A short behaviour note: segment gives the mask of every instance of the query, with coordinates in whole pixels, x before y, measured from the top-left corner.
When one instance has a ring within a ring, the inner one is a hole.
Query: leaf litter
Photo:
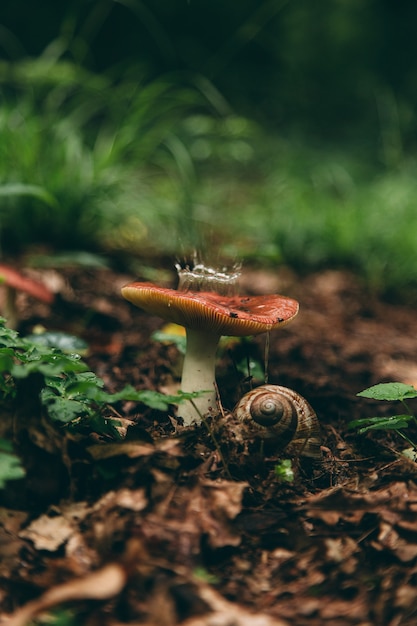
[[[0,623],[18,626],[52,623],[64,614],[67,624],[194,626],[257,626],[386,624],[390,626],[414,624],[417,618],[417,475],[416,464],[400,455],[399,444],[389,432],[375,432],[362,437],[346,428],[351,420],[372,415],[376,402],[355,397],[364,388],[388,379],[414,385],[416,343],[414,309],[371,298],[348,273],[325,272],[303,279],[286,272],[270,276],[263,271],[263,279],[278,281],[277,289],[301,300],[300,319],[270,338],[269,382],[287,385],[306,396],[320,417],[323,433],[323,463],[310,467],[293,457],[294,481],[279,481],[275,468],[281,457],[243,446],[231,423],[207,424],[189,430],[180,428],[173,413],[124,400],[108,411],[122,422],[123,440],[112,440],[112,435],[78,434],[51,425],[31,398],[19,409],[19,450],[26,468],[26,477],[9,481],[1,493],[0,524]],[[71,287],[42,323],[53,330],[81,334],[90,345],[88,364],[103,379],[109,393],[128,385],[144,390],[177,389],[179,352],[175,346],[152,341],[151,336],[163,323],[134,311],[118,296],[125,277],[109,270],[70,270],[60,270]],[[219,353],[218,380],[225,408],[230,410],[247,381],[237,379],[233,363],[242,361],[242,344],[232,343]],[[27,305],[20,330],[30,332],[41,316]],[[245,346],[250,358],[262,362],[264,344],[258,339]],[[5,405],[1,436],[7,435],[17,416],[9,416]]]

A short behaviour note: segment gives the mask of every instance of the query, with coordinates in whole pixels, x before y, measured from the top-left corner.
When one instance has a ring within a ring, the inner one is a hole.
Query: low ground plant
[[[122,401],[133,401],[155,410],[168,411],[169,406],[194,397],[194,394],[167,395],[151,390],[136,390],[130,385],[115,393],[110,393],[105,390],[103,380],[90,370],[77,352],[65,353],[59,349],[20,337],[17,332],[5,327],[5,319],[0,319],[0,401],[4,414],[15,414],[24,421],[27,417],[18,407],[31,405],[30,414],[40,421],[42,412],[46,414],[48,419],[57,426],[76,434],[95,433],[118,441],[121,437],[119,429],[120,424],[115,413],[109,412],[109,405],[114,405]],[[0,430],[0,489],[9,480],[22,477],[24,471],[18,455],[14,451],[5,420]],[[22,390],[22,381],[30,382]],[[36,408],[40,402],[39,416],[36,413]],[[25,428],[25,424],[18,424],[17,428]]]
[[[404,410],[401,413],[389,416],[379,416],[360,419],[350,422],[349,427],[357,429],[359,434],[364,434],[374,430],[392,431],[399,437],[406,441],[412,448],[406,451],[406,455],[416,460],[417,441],[413,440],[405,430],[412,426],[417,426],[417,419],[407,402],[408,399],[413,399],[417,397],[417,390],[414,386],[396,382],[376,384],[356,395],[360,397],[383,401],[396,402],[400,402]]]

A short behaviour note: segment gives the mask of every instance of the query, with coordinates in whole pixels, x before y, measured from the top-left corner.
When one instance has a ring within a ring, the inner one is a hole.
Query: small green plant
[[[166,395],[152,390],[135,390],[130,384],[114,394],[104,390],[104,381],[89,369],[78,353],[65,353],[58,349],[23,338],[15,331],[5,327],[5,320],[0,317],[0,400],[5,406],[17,404],[21,401],[19,394],[20,382],[31,377],[40,376],[41,380],[39,398],[33,397],[34,406],[39,399],[50,420],[72,431],[102,434],[113,439],[120,439],[119,420],[109,417],[108,405],[114,404],[120,401],[131,401],[141,403],[152,409],[163,411],[168,411],[170,405],[195,397],[195,394]],[[0,490],[6,481],[21,477],[24,472],[19,459],[6,439],[0,439]]]
[[[25,471],[21,464],[20,460],[14,452],[12,445],[9,441],[0,438],[0,489],[3,489],[6,485],[7,481],[21,478],[25,475]]]
[[[403,431],[411,425],[417,425],[417,420],[407,403],[407,399],[417,398],[417,391],[413,386],[398,382],[392,382],[378,384],[364,390],[356,395],[360,397],[384,401],[399,401],[406,412],[386,417],[373,417],[354,420],[349,423],[349,428],[356,428],[360,434],[375,430],[392,430],[400,437],[406,441],[412,448],[415,451],[417,444]]]
[[[59,349],[30,340],[19,337],[18,333],[4,326],[4,319],[0,318],[0,392],[5,396],[14,395],[16,388],[16,381],[27,377],[32,374],[39,373],[44,377],[45,385],[41,392],[41,400],[52,419],[66,424],[84,415],[90,418],[94,416],[98,408],[124,400],[140,402],[155,410],[167,410],[170,404],[179,402],[188,396],[182,394],[169,396],[152,390],[144,390],[138,391],[129,385],[117,393],[109,393],[104,390],[104,381],[88,370],[88,366],[84,363],[77,352],[65,353]]]
[[[294,481],[294,471],[292,465],[291,459],[283,459],[276,465],[274,469],[276,478],[281,482],[288,482],[290,483]]]

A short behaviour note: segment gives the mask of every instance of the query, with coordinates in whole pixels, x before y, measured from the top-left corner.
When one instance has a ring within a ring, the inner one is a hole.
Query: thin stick
[[[269,357],[270,349],[270,334],[268,331],[266,334],[265,346],[264,357],[264,376],[265,384],[268,384],[268,380],[269,376],[268,373]]]
[[[247,380],[248,380],[250,384],[250,388],[252,391],[252,384],[253,378],[251,372],[251,365],[250,356],[249,352],[246,353],[247,371]]]
[[[220,445],[208,421],[195,404],[193,400],[190,397],[190,401],[193,405],[196,410],[200,415],[202,424],[205,426],[214,445],[217,453],[222,464],[225,472],[228,478],[232,478],[231,474],[223,454],[221,450]],[[222,406],[219,401],[219,404],[222,415],[224,415]],[[216,389],[218,392],[217,383],[216,385]]]

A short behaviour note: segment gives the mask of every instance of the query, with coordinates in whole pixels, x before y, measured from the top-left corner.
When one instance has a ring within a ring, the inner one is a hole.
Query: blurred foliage
[[[25,475],[25,471],[19,459],[14,452],[13,447],[10,441],[4,439],[0,439],[0,489],[3,489],[6,485],[7,481],[21,478]]]
[[[373,168],[359,161],[352,155],[324,150],[308,150],[302,145],[274,140],[274,154],[268,153],[267,164],[258,163],[261,173],[232,182],[217,175],[216,181],[206,181],[200,195],[214,211],[227,201],[228,209],[222,216],[223,232],[234,234],[225,241],[224,248],[230,258],[245,258],[259,264],[274,266],[285,263],[301,272],[307,272],[330,267],[349,268],[361,275],[370,288],[378,292],[388,291],[407,293],[408,298],[415,299],[414,290],[417,285],[417,253],[414,236],[417,231],[417,213],[416,209],[417,183],[415,175],[416,161],[411,158],[402,161],[399,167],[387,169]]]
[[[81,0],[59,3],[49,0],[37,4],[24,0],[4,4],[0,10],[0,44],[5,58],[15,60],[27,55],[38,55],[55,39],[76,63],[96,72],[112,70],[120,75],[126,66],[145,67],[150,79],[173,72],[200,74],[210,80],[240,114],[270,122],[282,131],[292,130],[334,140],[378,141],[382,118],[392,115],[389,102],[393,100],[407,141],[414,143],[417,126],[414,103],[417,97],[414,62],[417,52],[414,28],[417,18],[417,4],[411,0],[395,3],[390,0],[323,0],[319,3],[308,0],[242,0],[238,3],[226,3],[216,0],[209,3],[198,0],[96,0],[88,2]]]
[[[0,106],[0,243],[4,252],[15,252],[33,244],[45,244],[55,249],[124,250],[147,253],[163,248],[169,251],[192,247],[197,237],[199,216],[195,214],[194,190],[198,185],[196,166],[200,163],[246,164],[253,156],[251,141],[257,127],[245,119],[232,114],[219,93],[202,77],[192,76],[178,85],[177,76],[166,76],[150,81],[132,67],[116,80],[110,76],[95,74],[55,55],[59,52],[52,45],[39,58],[12,63],[0,62],[0,92],[3,96]]]
[[[80,248],[95,245],[113,248],[119,239],[128,238],[137,246],[145,239],[146,229],[142,219],[135,213],[135,208],[146,186],[141,170],[145,164],[157,172],[175,168],[183,175],[178,177],[185,190],[187,154],[180,141],[174,137],[175,129],[188,112],[206,108],[211,110],[211,104],[194,85],[177,87],[175,80],[169,78],[148,82],[139,76],[125,76],[121,82],[93,74],[48,53],[36,60],[0,65],[0,88],[3,94],[0,110],[0,200],[1,239],[3,247],[14,250],[30,241],[51,243],[58,248]]]
[[[209,257],[247,258],[269,264],[287,263],[303,271],[330,266],[350,267],[360,272],[374,289],[405,289],[417,284],[415,155],[417,83],[414,66],[417,44],[413,31],[417,5],[409,0],[397,5],[385,0],[324,0],[319,5],[305,0],[243,0],[239,3],[161,0],[97,0],[34,4],[25,0],[0,6],[0,142],[0,245],[6,254],[40,244],[56,250],[82,250],[103,254],[128,253],[140,259],[155,253],[181,256],[196,247]]]

